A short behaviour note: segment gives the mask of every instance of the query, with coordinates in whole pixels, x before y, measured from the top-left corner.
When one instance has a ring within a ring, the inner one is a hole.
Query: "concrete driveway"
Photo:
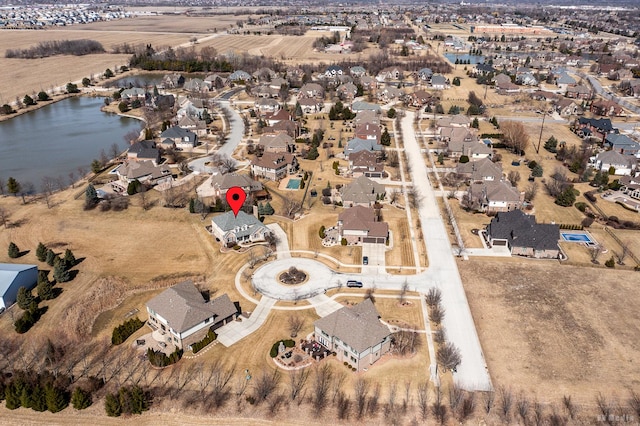
[[[385,244],[363,243],[362,246],[362,253],[363,259],[366,255],[368,258],[368,265],[362,267],[362,273],[368,275],[386,274],[385,264],[386,265]]]

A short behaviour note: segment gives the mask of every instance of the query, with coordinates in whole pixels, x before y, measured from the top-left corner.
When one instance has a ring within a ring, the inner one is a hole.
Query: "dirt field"
[[[180,15],[161,15],[157,16],[139,16],[134,18],[92,23],[83,25],[68,27],[67,30],[88,31],[121,31],[130,32],[133,26],[136,32],[151,33],[159,32],[188,33],[213,33],[217,30],[219,32],[224,30],[240,21],[247,19],[249,15],[218,15],[207,17],[199,17]]]
[[[600,391],[607,395],[624,395],[628,387],[638,387],[640,380],[636,366],[640,359],[640,347],[638,343],[640,316],[635,307],[640,300],[635,284],[638,280],[638,273],[563,266],[554,261],[538,261],[476,259],[459,263],[460,270],[494,386],[504,385],[547,401],[571,394],[575,400],[594,405],[595,394]]]

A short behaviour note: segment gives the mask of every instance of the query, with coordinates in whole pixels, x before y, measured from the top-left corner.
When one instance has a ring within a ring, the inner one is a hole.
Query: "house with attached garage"
[[[381,244],[385,244],[389,235],[388,223],[376,220],[376,211],[372,208],[361,206],[354,206],[343,211],[338,217],[337,227],[340,236],[346,240],[348,244],[372,243]]]
[[[288,175],[297,172],[299,164],[295,155],[288,153],[282,153],[266,152],[260,157],[258,157],[252,161],[251,170],[255,177],[261,177],[276,181],[282,179]]]
[[[148,185],[154,185],[166,182],[171,182],[173,178],[170,168],[166,165],[162,165],[156,166],[152,161],[148,160],[132,161],[126,160],[116,169],[116,173],[119,179],[125,187],[130,183],[137,180],[140,183]]]
[[[232,210],[212,218],[212,235],[224,245],[229,247],[237,244],[248,243],[261,242],[266,240],[267,236],[271,234],[271,230],[267,227],[254,216],[248,214],[241,210],[236,217]]]
[[[147,324],[154,330],[158,330],[163,337],[166,343],[171,344],[178,348],[187,349],[193,344],[203,339],[207,334],[232,321],[238,316],[238,309],[226,294],[209,301],[204,298],[192,281],[184,281],[173,286],[148,301],[146,305],[148,320]]]
[[[184,129],[178,126],[174,126],[169,128],[162,132],[160,136],[163,141],[162,143],[165,144],[165,140],[168,140],[174,143],[176,148],[184,149],[188,150],[194,148],[197,144],[198,138],[196,134],[186,129]]]
[[[144,140],[133,143],[129,148],[127,152],[127,159],[133,161],[142,161],[147,160],[152,162],[154,166],[157,166],[160,161],[160,153],[156,146],[155,142],[150,140]]]
[[[602,152],[595,157],[595,167],[597,170],[606,172],[613,168],[613,175],[631,175],[636,168],[638,160],[632,155],[625,155],[615,151],[611,150]]]
[[[363,371],[373,364],[385,354],[389,352],[391,347],[391,333],[388,327],[380,322],[380,316],[370,298],[354,306],[346,306],[314,322],[314,332],[315,340],[328,349],[336,353],[337,361],[346,362],[358,371]]]
[[[365,150],[352,153],[348,156],[349,164],[349,169],[353,177],[365,176],[371,178],[383,178],[385,174],[384,171],[384,163],[378,161],[378,155],[373,152]]]
[[[507,212],[500,212],[494,217],[486,228],[486,234],[491,246],[505,246],[509,248],[512,255],[516,255],[537,258],[557,258],[561,255],[558,243],[560,236],[559,226],[555,224],[536,224],[535,216],[526,214],[520,210],[514,210]]]
[[[343,186],[340,190],[339,196],[345,207],[351,207],[357,205],[371,207],[379,200],[384,199],[386,192],[384,185],[378,183],[364,176],[360,176],[352,181],[351,183]]]

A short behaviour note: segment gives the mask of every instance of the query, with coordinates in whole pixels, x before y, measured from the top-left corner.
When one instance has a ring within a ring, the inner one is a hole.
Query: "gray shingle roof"
[[[241,227],[247,225],[250,229],[254,226],[259,226],[264,227],[264,225],[254,216],[248,214],[243,211],[239,211],[237,217],[236,217],[232,211],[230,211],[215,217],[212,220],[222,231],[227,232],[237,227]]]
[[[350,201],[356,203],[370,203],[375,202],[378,194],[385,194],[385,186],[380,184],[364,176],[360,176],[351,183],[343,187],[341,191],[341,196],[344,201]]]
[[[225,294],[208,303],[204,299],[192,281],[185,281],[175,285],[147,302],[147,307],[155,312],[167,320],[169,326],[177,332],[182,333],[186,331],[209,318],[213,318],[212,326],[216,321],[229,317],[238,311],[227,295]]]
[[[520,210],[514,210],[507,212],[499,212],[491,221],[487,228],[487,232],[490,237],[494,239],[507,239],[512,247],[523,247],[532,248],[536,250],[557,250],[560,236],[558,224],[536,224],[535,215],[528,215]]]
[[[316,321],[314,325],[331,336],[335,336],[359,353],[380,343],[391,334],[388,328],[379,321],[379,315],[370,298],[353,307],[345,307]]]

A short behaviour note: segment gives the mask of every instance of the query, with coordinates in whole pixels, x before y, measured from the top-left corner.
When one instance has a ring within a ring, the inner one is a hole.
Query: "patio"
[[[313,340],[302,340],[300,344],[303,351],[317,361],[319,361],[325,357],[330,355],[332,352],[327,348],[318,342]]]
[[[154,330],[153,332],[145,334],[137,339],[132,343],[132,347],[140,352],[142,356],[146,357],[147,350],[150,348],[154,350],[163,352],[168,356],[176,350],[176,346],[169,341],[170,337],[167,333],[160,330]]]

